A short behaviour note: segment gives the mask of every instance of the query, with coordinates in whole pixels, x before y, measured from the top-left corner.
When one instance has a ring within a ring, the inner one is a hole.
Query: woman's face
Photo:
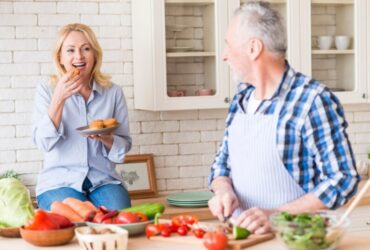
[[[79,69],[82,78],[86,77],[90,77],[91,73],[93,67],[95,62],[93,49],[86,38],[82,32],[76,31],[71,31],[68,35],[64,41],[60,53],[60,62],[68,72],[73,66]]]

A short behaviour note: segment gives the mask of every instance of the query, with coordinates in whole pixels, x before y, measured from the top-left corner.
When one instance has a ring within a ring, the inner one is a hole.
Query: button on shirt
[[[328,208],[336,208],[342,205],[356,192],[358,182],[360,178],[356,170],[353,152],[345,129],[349,126],[345,119],[343,109],[337,97],[326,87],[313,79],[295,71],[286,62],[286,68],[281,82],[271,98],[263,101],[256,110],[256,114],[273,115],[278,100],[288,91],[281,110],[277,126],[276,146],[283,163],[287,170],[295,181],[302,187],[305,192],[311,192],[323,202]],[[229,162],[228,137],[228,129],[236,113],[245,111],[242,107],[247,107],[250,94],[255,90],[254,86],[242,83],[238,86],[238,90],[230,105],[223,140],[211,169],[209,177],[209,184],[218,176],[232,177],[232,167]],[[254,176],[245,176],[246,181]]]
[[[44,152],[44,166],[38,178],[36,189],[37,195],[49,190],[61,187],[70,187],[81,192],[84,179],[88,177],[93,185],[92,190],[99,186],[110,183],[122,184],[122,178],[115,172],[115,163],[122,163],[125,155],[131,148],[131,138],[129,135],[129,125],[127,107],[122,89],[113,83],[111,87],[103,87],[95,82],[92,85],[92,91],[87,102],[85,102],[84,98],[78,93],[70,97],[65,101],[61,124],[57,130],[48,114],[48,110],[53,94],[53,88],[47,83],[40,84],[37,88],[35,102],[34,118],[32,132],[33,141],[39,149]],[[92,120],[110,118],[115,117],[119,123],[118,127],[113,133],[113,145],[109,151],[101,142],[83,136],[77,133],[76,128],[88,125]]]

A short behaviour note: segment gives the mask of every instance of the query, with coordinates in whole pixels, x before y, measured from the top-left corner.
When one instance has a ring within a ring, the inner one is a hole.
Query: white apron
[[[229,127],[229,152],[232,182],[237,196],[239,200],[239,208],[235,210],[234,216],[238,216],[243,211],[252,207],[256,207],[269,209],[274,208],[303,196],[305,192],[294,180],[285,167],[278,153],[276,141],[278,117],[283,103],[279,101],[276,107],[273,115],[268,115],[237,113]]]

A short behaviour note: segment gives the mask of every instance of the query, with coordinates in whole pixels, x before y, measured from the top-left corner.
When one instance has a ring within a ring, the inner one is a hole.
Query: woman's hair
[[[268,51],[272,52],[284,57],[287,49],[286,34],[285,27],[283,23],[283,19],[277,11],[271,8],[270,4],[268,2],[256,1],[250,1],[241,6],[235,11],[234,16],[237,21],[236,23],[240,41],[243,42],[253,37],[261,39],[266,47]]]
[[[111,86],[110,76],[102,73],[100,70],[102,62],[102,50],[94,33],[91,28],[86,25],[79,23],[73,23],[65,26],[61,28],[58,34],[55,46],[53,52],[53,60],[55,65],[57,69],[58,75],[53,75],[49,78],[52,85],[55,85],[61,75],[65,74],[66,70],[63,65],[60,64],[60,55],[62,46],[66,38],[72,31],[76,31],[80,32],[85,36],[89,43],[93,51],[94,55],[94,65],[92,69],[91,76],[96,82],[102,86],[107,87]]]

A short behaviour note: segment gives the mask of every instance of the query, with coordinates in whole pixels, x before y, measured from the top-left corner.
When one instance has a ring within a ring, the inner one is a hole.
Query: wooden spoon
[[[368,179],[363,187],[351,204],[346,210],[341,217],[337,223],[332,227],[331,231],[330,231],[327,233],[325,238],[327,242],[331,243],[335,241],[340,235],[342,233],[342,229],[341,231],[340,227],[345,221],[345,220],[350,214],[357,205],[361,199],[364,195],[370,185],[370,179]]]

